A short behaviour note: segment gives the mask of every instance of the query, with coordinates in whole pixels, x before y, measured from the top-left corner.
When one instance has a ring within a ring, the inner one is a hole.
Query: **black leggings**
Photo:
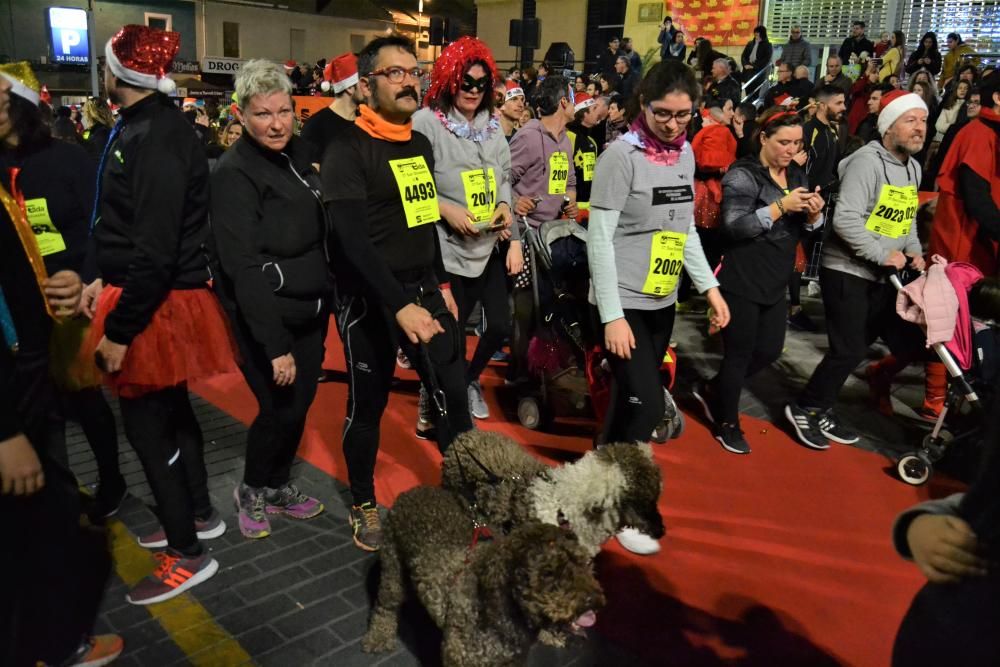
[[[294,383],[286,387],[278,387],[273,380],[273,367],[262,346],[253,341],[245,322],[237,318],[236,336],[242,359],[241,370],[258,403],[259,411],[248,431],[244,483],[253,488],[279,488],[288,483],[291,469],[304,429],[307,414],[314,399],[323,357],[323,336],[326,326],[319,320],[298,330],[290,331],[292,338],[291,352],[295,362],[296,376]],[[323,319],[328,320],[324,312]]]
[[[158,516],[163,527],[170,547],[187,555],[195,555],[201,552],[194,525],[195,517],[207,518],[213,512],[207,485],[207,475],[203,456],[204,444],[201,430],[190,403],[186,383],[174,387],[131,398],[121,397],[119,403],[125,432],[142,465],[158,509]]]
[[[429,372],[421,349],[410,342],[378,301],[370,297],[342,295],[336,306],[337,326],[343,345],[348,376],[347,412],[343,432],[343,450],[348,469],[349,482],[355,506],[375,501],[374,472],[380,437],[380,422],[387,403],[395,368],[395,354],[397,347],[401,347],[426,387],[431,388]],[[456,327],[445,327],[445,333],[435,335],[427,346],[433,363],[433,371],[438,385],[445,395],[448,420],[441,420],[437,410],[432,410],[436,423],[438,446],[444,453],[456,435],[472,429],[464,371],[464,358],[456,355],[447,365],[435,362],[452,358],[455,344],[453,336],[461,331]],[[422,295],[423,306],[434,313],[444,308],[444,300],[438,290]]]
[[[466,371],[466,384],[478,380],[493,354],[499,350],[511,331],[511,315],[506,284],[505,258],[495,247],[482,275],[472,278],[450,274],[449,279],[458,308],[460,324],[466,322],[477,302],[481,302],[485,313],[483,331]],[[462,336],[462,359],[466,358],[465,349],[466,337]]]
[[[675,317],[675,306],[671,305],[657,310],[624,310],[625,319],[631,328],[636,344],[629,361],[607,352],[613,375],[610,404],[603,430],[602,439],[604,443],[627,442],[647,442],[657,425],[662,420],[665,408],[662,379],[660,369],[669,344]]]
[[[721,332],[724,344],[724,354],[718,373],[712,381],[713,392],[718,400],[719,415],[713,415],[719,422],[736,425],[738,421],[740,395],[745,379],[754,375],[780,357],[784,343],[786,327],[786,302],[782,300],[770,305],[758,304],[744,297],[727,292],[722,292],[731,314],[731,321]]]

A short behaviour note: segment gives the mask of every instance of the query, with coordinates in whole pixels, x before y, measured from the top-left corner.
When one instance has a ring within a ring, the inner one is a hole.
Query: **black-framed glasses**
[[[407,69],[399,67],[389,67],[376,70],[371,72],[369,76],[384,76],[390,82],[396,84],[402,83],[407,76],[418,79],[424,74],[420,68]]]
[[[666,110],[653,107],[652,104],[648,104],[647,107],[654,117],[656,121],[663,123],[667,123],[674,119],[679,124],[684,124],[690,121],[693,114],[691,110],[685,110],[677,112],[673,112]]]

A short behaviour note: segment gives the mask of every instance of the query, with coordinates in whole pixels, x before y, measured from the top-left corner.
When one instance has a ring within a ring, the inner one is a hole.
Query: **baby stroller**
[[[517,410],[519,422],[528,429],[546,428],[556,416],[590,416],[592,412],[584,362],[591,338],[587,333],[589,326],[585,295],[588,273],[586,254],[586,229],[573,220],[560,219],[543,223],[536,229],[527,224],[524,234],[531,274],[532,303],[535,320],[528,351],[528,366],[533,381],[521,389]]]
[[[935,343],[932,348],[947,370],[949,381],[943,408],[930,433],[924,436],[920,448],[899,457],[896,463],[897,474],[904,482],[916,486],[924,484],[930,479],[934,464],[940,461],[951,447],[962,442],[975,441],[981,434],[981,420],[985,399],[997,374],[996,346],[997,326],[994,320],[977,320],[977,309],[972,306],[968,332],[972,352],[967,367],[963,367],[947,347],[948,343]],[[904,288],[898,275],[891,275],[890,280],[898,292]],[[977,287],[972,287],[969,293],[976,292]]]
[[[589,279],[586,251],[587,229],[572,219],[559,219],[543,223],[537,229],[527,226],[525,238],[531,269],[532,294],[536,323],[529,349],[529,369],[535,381],[524,388],[518,402],[517,414],[520,423],[528,429],[546,428],[556,416],[596,417],[600,419],[606,410],[610,380],[599,336],[601,328],[587,302]],[[652,437],[658,443],[679,436],[684,427],[683,416],[665,387],[666,408],[663,420]],[[664,367],[672,385],[677,360],[672,350]]]

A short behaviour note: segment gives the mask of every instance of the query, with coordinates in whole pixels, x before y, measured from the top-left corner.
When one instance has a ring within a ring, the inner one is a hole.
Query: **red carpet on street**
[[[597,559],[597,570],[609,600],[596,627],[606,638],[652,665],[888,665],[896,629],[922,579],[916,568],[897,557],[890,543],[890,526],[897,512],[921,500],[953,492],[957,486],[940,475],[925,488],[911,488],[892,477],[889,460],[875,454],[836,444],[827,452],[807,450],[774,425],[745,417],[743,423],[753,454],[743,457],[724,452],[705,427],[689,415],[683,437],[653,448],[665,480],[660,506],[668,530],[661,553],[650,557],[631,555],[611,540]],[[390,506],[397,495],[417,484],[438,484],[440,456],[433,444],[414,436],[417,385],[415,372],[398,370],[399,386],[393,391],[383,422],[376,476],[378,501]],[[558,463],[574,459],[591,448],[594,424],[585,420],[558,421],[546,434],[521,428],[514,415],[516,396],[502,384],[502,367],[490,367],[483,379],[492,416],[477,426],[508,434],[544,461]],[[299,453],[306,460],[345,483],[348,476],[340,447],[346,400],[343,354],[334,332],[329,338],[326,368],[334,370],[334,381],[320,385]],[[193,385],[196,392],[245,423],[253,419],[257,406],[240,375],[229,375]]]

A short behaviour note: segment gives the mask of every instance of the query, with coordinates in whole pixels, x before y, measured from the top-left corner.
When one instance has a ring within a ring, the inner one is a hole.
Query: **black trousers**
[[[922,333],[916,325],[902,321],[895,312],[896,291],[891,284],[874,282],[836,270],[821,268],[820,277],[829,343],[829,350],[812,374],[798,401],[801,406],[823,410],[833,407],[840,390],[850,374],[864,359],[868,348],[876,339],[881,338],[887,343],[895,356],[907,363],[922,356]]]
[[[741,296],[728,292],[722,292],[723,296],[728,304],[731,316],[730,324],[721,330],[724,346],[724,353],[718,374],[712,379],[712,389],[718,400],[719,415],[713,415],[721,423],[738,424],[740,395],[745,379],[754,375],[780,357],[784,343],[786,327],[786,305],[784,299],[769,305],[759,304]]]
[[[986,577],[971,577],[954,584],[927,584],[918,592],[901,624],[893,648],[892,667],[936,667],[940,665],[961,665],[965,667],[994,667],[1000,663],[1000,633],[996,632],[1000,624],[1000,578],[996,574]]]
[[[468,363],[466,371],[466,384],[478,380],[493,354],[501,348],[504,340],[511,335],[511,315],[506,284],[505,257],[495,247],[482,275],[472,278],[450,274],[449,279],[459,312],[458,322],[462,323],[466,322],[477,302],[481,302],[486,315],[482,334],[479,340],[472,358]],[[462,335],[462,359],[466,358],[466,337]]]
[[[159,518],[171,548],[189,555],[197,554],[201,551],[194,524],[195,516],[205,518],[211,514],[212,507],[207,486],[207,474],[203,457],[204,443],[201,430],[190,403],[186,383],[178,386],[132,398],[120,397],[119,401],[125,433],[141,463],[157,505]]]
[[[45,355],[28,355],[18,360],[15,382],[25,409],[19,411],[26,435],[40,458],[45,476],[45,486],[34,495],[25,497],[0,495],[0,518],[4,523],[4,533],[0,543],[0,571],[8,573],[0,599],[0,665],[16,667],[33,666],[40,660],[50,664],[61,664],[80,646],[83,638],[91,632],[112,564],[104,531],[80,526],[80,499],[76,482],[71,473],[46,452],[53,448],[47,441],[47,417],[54,408],[56,393],[49,376]]]
[[[237,315],[236,337],[242,360],[240,368],[258,403],[258,413],[248,431],[244,479],[245,485],[256,488],[279,488],[288,483],[292,464],[302,437],[308,412],[315,397],[324,353],[324,333],[327,328],[322,320],[329,320],[325,315],[312,323],[290,331],[292,338],[291,352],[295,362],[296,376],[294,383],[286,387],[279,387],[274,383],[272,361],[267,356],[262,346],[254,342],[244,321]]]
[[[69,470],[66,436],[66,423],[69,419],[78,421],[87,439],[97,464],[100,484],[108,488],[125,488],[126,484],[120,471],[117,429],[115,417],[100,387],[92,387],[73,392],[59,391],[56,406],[48,419],[48,438],[53,458]]]
[[[428,368],[421,348],[411,343],[381,304],[371,296],[341,295],[335,307],[338,332],[343,343],[348,379],[347,411],[343,433],[343,450],[348,469],[349,483],[355,505],[375,501],[374,472],[380,437],[380,422],[386,407],[395,369],[395,355],[397,347],[401,347],[426,387],[430,390],[436,383],[444,393],[448,419],[441,419],[436,410],[432,410],[436,421],[438,445],[442,452],[446,451],[456,435],[472,429],[466,388],[464,358],[454,353],[457,343],[453,337],[462,335],[457,326],[445,328],[445,333],[434,336],[426,346],[432,361],[432,368]],[[438,290],[420,295],[415,287],[406,291],[415,299],[420,298],[422,305],[433,313],[445,309],[443,298]],[[430,382],[430,373],[434,374],[435,382]]]
[[[610,405],[602,433],[604,443],[629,442],[647,442],[658,423],[662,420],[665,408],[660,368],[669,344],[675,317],[675,306],[671,306],[650,311],[625,309],[624,314],[635,338],[636,348],[631,351],[631,359],[627,360],[608,353],[613,376]]]

